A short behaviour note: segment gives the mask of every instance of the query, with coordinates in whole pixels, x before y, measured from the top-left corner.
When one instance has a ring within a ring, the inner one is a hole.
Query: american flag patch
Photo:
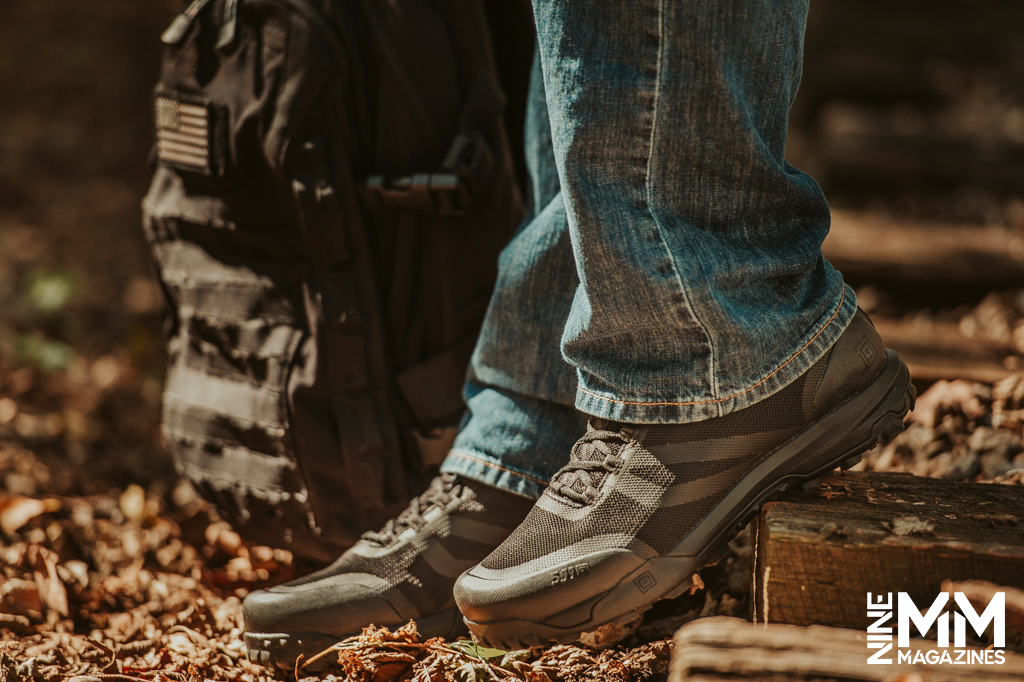
[[[210,104],[200,101],[185,101],[167,93],[159,93],[154,98],[157,155],[160,161],[169,166],[208,175],[219,175],[222,168],[216,111]]]

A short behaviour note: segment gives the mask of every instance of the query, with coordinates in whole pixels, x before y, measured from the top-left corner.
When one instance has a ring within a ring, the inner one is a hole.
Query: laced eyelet
[[[574,445],[569,462],[554,476],[548,488],[551,492],[571,502],[582,505],[591,504],[600,496],[600,491],[603,481],[595,487],[588,472],[610,474],[617,470],[622,461],[618,454],[618,449],[613,449],[612,443],[616,442],[621,446],[627,442],[628,435],[618,432],[599,430],[591,430]],[[601,460],[588,459],[584,453],[584,449],[588,448],[604,456]],[[581,493],[571,488],[577,481],[582,482],[586,489]]]
[[[370,531],[363,534],[362,539],[386,548],[395,543],[400,535],[410,529],[417,531],[424,527],[428,522],[422,516],[435,506],[443,509],[455,499],[460,497],[462,492],[462,485],[451,485],[438,488],[433,486],[418,497],[411,499],[407,508],[396,517],[388,521],[382,529],[376,532]]]

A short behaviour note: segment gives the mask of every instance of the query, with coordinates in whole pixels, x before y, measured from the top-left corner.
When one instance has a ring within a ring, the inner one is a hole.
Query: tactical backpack
[[[162,75],[153,97],[156,136],[153,180],[143,203],[143,222],[168,304],[168,366],[163,405],[163,433],[180,473],[251,539],[320,559],[331,559],[366,530],[378,527],[402,509],[447,453],[463,408],[460,392],[469,357],[494,283],[498,254],[523,216],[502,118],[503,103],[480,0],[194,0],[165,31]]]

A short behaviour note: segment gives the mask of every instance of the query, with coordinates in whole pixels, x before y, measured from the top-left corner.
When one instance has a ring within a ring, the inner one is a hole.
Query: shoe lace
[[[434,506],[444,508],[457,499],[460,503],[467,503],[475,497],[472,491],[457,482],[457,476],[453,474],[443,474],[434,479],[427,491],[410,501],[409,506],[396,517],[388,521],[382,529],[376,532],[370,531],[363,533],[362,539],[385,547],[394,543],[401,534],[409,529],[420,530],[427,522],[423,515]]]
[[[551,492],[580,504],[588,504],[594,501],[600,493],[599,487],[609,472],[614,472],[621,462],[618,452],[629,439],[629,434],[619,430],[614,431],[602,428],[607,423],[597,422],[598,426],[594,427],[595,419],[588,432],[581,437],[573,447],[570,456],[570,462],[561,469],[553,478],[549,486]],[[581,483],[584,489],[582,492],[575,488]]]

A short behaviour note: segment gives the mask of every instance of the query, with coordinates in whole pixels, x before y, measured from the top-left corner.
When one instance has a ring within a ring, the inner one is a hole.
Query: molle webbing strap
[[[338,201],[330,182],[326,151],[321,142],[307,142],[302,147],[305,176],[295,179],[293,185],[306,230],[312,274],[312,284],[318,294],[322,317],[317,362],[326,365],[330,398],[341,448],[339,465],[344,471],[343,479],[359,509],[374,510],[383,508],[387,485],[383,478],[386,446],[380,428],[373,387],[368,374],[369,352],[366,335],[369,322],[360,294],[363,288],[374,285],[372,281],[360,277],[347,240],[347,233]],[[304,453],[305,457],[332,457],[334,453]]]

